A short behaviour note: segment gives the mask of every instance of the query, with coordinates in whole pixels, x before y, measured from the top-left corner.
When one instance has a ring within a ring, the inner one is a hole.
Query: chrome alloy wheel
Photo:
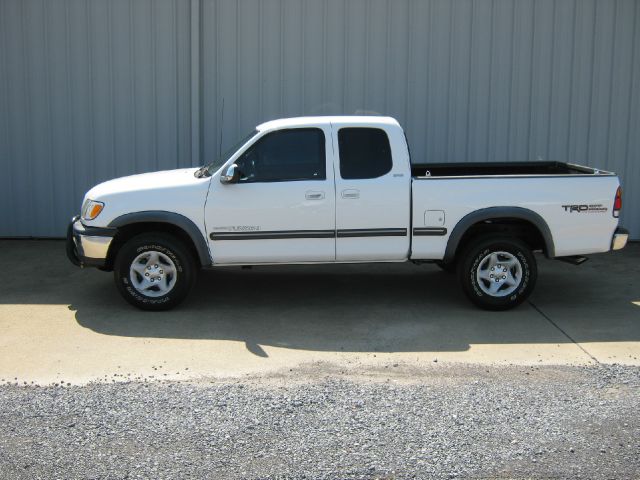
[[[132,286],[140,293],[148,297],[159,297],[165,295],[171,291],[176,284],[177,276],[177,272],[174,262],[166,255],[157,251],[147,251],[137,256],[130,265],[130,278]]]
[[[522,280],[523,271],[522,266],[518,258],[509,252],[500,251],[490,253],[479,262],[476,273],[477,282],[482,291],[486,294],[493,297],[503,297],[511,294],[518,288]]]

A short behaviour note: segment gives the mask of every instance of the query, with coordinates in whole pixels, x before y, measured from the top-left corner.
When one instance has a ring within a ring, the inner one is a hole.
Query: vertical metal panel
[[[3,3],[0,17],[2,40],[0,47],[3,51],[4,66],[3,70],[4,90],[5,119],[6,134],[2,136],[6,141],[0,148],[0,156],[3,174],[3,189],[11,191],[10,201],[0,209],[0,223],[7,235],[19,235],[19,232],[30,230],[28,212],[33,210],[32,196],[28,193],[32,190],[29,184],[34,169],[31,160],[31,143],[29,139],[30,105],[27,84],[27,49],[25,43],[25,26],[23,20],[26,15],[24,3],[19,2]]]
[[[283,116],[326,114],[379,113],[395,116],[405,126],[415,160],[428,162],[557,159],[618,171],[626,191],[623,223],[640,239],[640,60],[640,8],[638,0],[141,0],[0,0],[0,236],[60,236],[68,216],[77,212],[83,192],[98,181],[131,173],[198,164],[211,160],[257,123]]]
[[[531,111],[532,105],[533,67],[532,56],[534,36],[534,27],[533,16],[535,7],[533,2],[515,2],[514,9],[513,32],[511,59],[512,65],[510,89],[510,117],[508,141],[508,159],[529,159],[529,135],[531,123]]]
[[[626,145],[626,151],[625,172],[621,171],[626,209],[623,218],[632,235],[636,239],[640,238],[640,186],[640,134],[640,93],[640,3],[635,0],[628,2],[633,4],[634,12],[634,21],[633,42],[631,49],[632,69],[628,92],[621,92],[629,101],[629,113],[627,123],[628,131]]]
[[[634,44],[634,24],[627,19],[634,18],[638,21],[637,11],[639,2],[632,0],[625,0],[616,4],[613,21],[611,60],[611,94],[607,127],[608,137],[604,149],[604,157],[607,167],[619,173],[622,179],[625,195],[625,210],[623,221],[636,238],[640,238],[640,152],[637,140],[640,115],[638,109],[637,95],[640,85],[638,66],[640,59],[637,54],[640,48],[638,26],[636,27]],[[630,146],[628,140],[633,137],[637,139],[635,146]],[[636,102],[632,104],[634,94]]]
[[[0,0],[0,200],[0,236],[61,236],[71,215],[78,212],[83,193],[96,183],[113,177],[162,168],[173,168],[190,164],[190,79],[188,3],[181,0],[115,0],[103,1],[69,0],[54,2],[46,0]]]
[[[405,102],[407,106],[404,126],[407,138],[411,138],[410,143],[412,156],[423,155],[428,141],[424,117],[428,107],[428,73],[429,69],[425,47],[427,43],[427,30],[424,24],[424,20],[429,14],[429,3],[418,0],[411,0],[409,4],[409,19],[408,30],[409,34],[408,43],[408,76]]]
[[[468,160],[467,141],[459,141],[468,137],[468,113],[470,85],[470,65],[472,22],[473,18],[472,14],[473,4],[471,0],[463,0],[452,3],[453,13],[452,12],[450,67],[450,79],[449,92],[456,92],[452,95],[448,95],[449,110],[446,148],[449,153],[451,161],[460,162]]]
[[[472,161],[486,161],[488,157],[489,119],[489,114],[491,103],[491,60],[493,23],[491,3],[483,0],[474,0],[472,12],[471,35],[470,77],[468,121],[469,126],[468,135],[466,139],[467,147],[467,160]],[[425,158],[423,153],[419,151],[413,155],[426,161],[431,161],[430,158]],[[434,68],[433,63],[426,59],[430,68]]]

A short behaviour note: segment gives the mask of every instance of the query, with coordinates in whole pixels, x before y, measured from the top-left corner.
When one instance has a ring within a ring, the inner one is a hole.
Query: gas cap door
[[[437,227],[444,226],[445,222],[445,212],[442,210],[425,210],[424,221],[426,227]]]

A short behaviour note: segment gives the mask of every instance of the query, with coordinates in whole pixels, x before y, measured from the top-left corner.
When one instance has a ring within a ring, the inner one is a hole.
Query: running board
[[[580,265],[588,260],[588,258],[587,257],[575,255],[575,256],[556,257],[555,259],[561,261],[574,265]]]

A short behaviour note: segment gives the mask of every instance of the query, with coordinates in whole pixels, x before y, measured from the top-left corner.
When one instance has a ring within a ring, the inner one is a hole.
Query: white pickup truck
[[[169,309],[185,299],[201,268],[248,265],[377,262],[435,262],[444,270],[457,272],[464,293],[479,307],[502,311],[523,302],[533,290],[537,275],[535,250],[549,257],[580,263],[585,255],[624,248],[629,234],[617,225],[622,202],[619,181],[614,173],[558,162],[438,164],[412,164],[404,132],[396,119],[385,117],[334,116],[281,119],[261,124],[218,160],[206,166],[130,176],[101,183],[86,193],[80,215],[72,220],[68,230],[67,253],[73,264],[114,271],[117,288],[128,302],[145,310]]]

